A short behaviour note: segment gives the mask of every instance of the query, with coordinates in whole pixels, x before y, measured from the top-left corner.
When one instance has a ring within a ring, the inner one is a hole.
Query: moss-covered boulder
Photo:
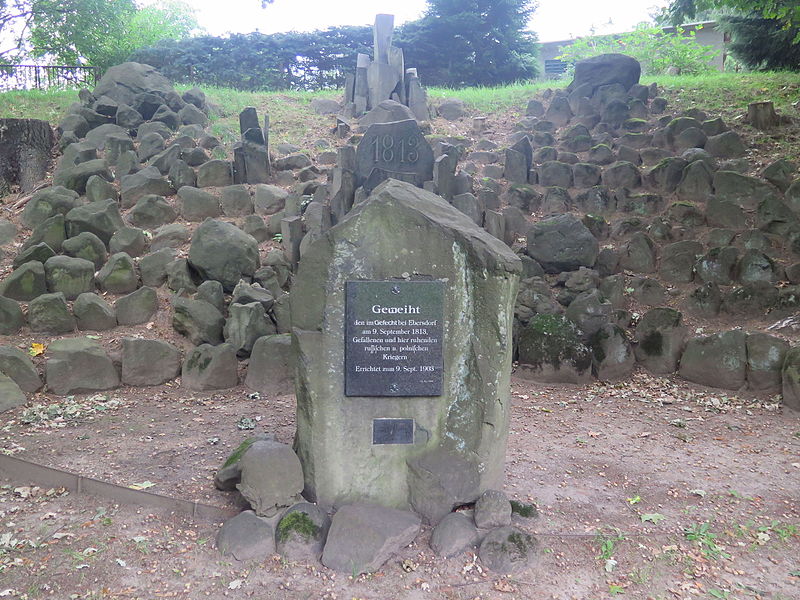
[[[650,371],[657,374],[667,374],[675,371],[683,351],[686,330],[682,323],[682,315],[679,311],[669,308],[660,307],[648,311],[642,318],[637,326],[635,336],[636,345],[635,354],[637,361]]]
[[[582,341],[580,331],[572,321],[560,315],[539,314],[533,317],[527,326],[520,331],[519,342],[519,367],[516,373],[522,377],[548,383],[585,383],[591,379],[592,353]]]

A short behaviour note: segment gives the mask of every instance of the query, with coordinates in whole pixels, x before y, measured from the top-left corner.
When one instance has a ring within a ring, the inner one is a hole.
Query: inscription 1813
[[[346,285],[345,360],[345,396],[439,396],[442,392],[443,355],[442,350],[444,283],[440,281],[348,281]]]
[[[416,121],[408,120],[385,123],[378,123],[370,125],[358,145],[356,156],[356,171],[357,185],[362,185],[367,193],[371,192],[378,184],[389,178],[402,180],[422,187],[423,183],[432,179],[434,158],[432,149],[422,133]]]

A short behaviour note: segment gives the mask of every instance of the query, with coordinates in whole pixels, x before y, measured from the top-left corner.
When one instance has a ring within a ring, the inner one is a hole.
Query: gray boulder
[[[90,330],[99,331],[106,330],[114,328],[117,324],[116,316],[113,307],[102,298],[94,293],[85,293],[78,296],[73,305],[73,310],[77,323],[78,329],[82,331]]]
[[[565,313],[566,318],[575,323],[586,340],[595,334],[609,322],[613,308],[610,302],[604,299],[597,290],[592,290],[582,292],[570,303]]]
[[[0,295],[4,296],[11,299],[25,302],[32,300],[42,294],[46,293],[47,289],[46,277],[43,263],[36,261],[31,261],[25,263],[8,275],[0,284]]]
[[[124,252],[120,252],[111,256],[106,264],[97,274],[97,282],[100,288],[105,291],[114,294],[127,294],[137,289],[139,283],[135,265],[131,257]]]
[[[431,534],[430,544],[433,551],[442,558],[449,558],[460,554],[466,550],[475,547],[478,543],[480,538],[476,527],[472,519],[460,512],[448,513],[433,530]]]
[[[144,253],[147,242],[146,238],[142,229],[131,227],[125,227],[115,232],[109,243],[109,252],[115,254],[123,252],[132,257],[136,257],[140,256]]]
[[[113,181],[113,175],[112,175],[107,162],[103,159],[94,159],[72,166],[63,166],[56,171],[53,176],[53,186],[60,186],[74,191],[80,195],[85,194],[87,181],[94,176],[98,176],[108,181]]]
[[[474,517],[475,525],[480,529],[490,529],[498,527],[504,527],[511,524],[512,508],[507,496],[501,491],[497,490],[486,490],[478,499],[475,504],[474,513]]]
[[[623,247],[619,262],[619,266],[624,269],[639,273],[651,273],[655,271],[657,259],[656,252],[656,246],[652,239],[647,235],[637,231]]]
[[[386,123],[411,119],[415,119],[413,112],[406,106],[393,100],[384,100],[368,112],[358,120],[358,130],[365,131],[371,125],[377,123]]]
[[[172,91],[172,87],[167,79],[154,68],[148,65],[132,62],[128,62],[108,68],[95,88],[94,95],[98,97],[105,95],[120,103],[132,104],[136,95],[145,92],[159,92],[166,93]]]
[[[179,350],[174,346],[164,341],[135,338],[122,338],[122,384],[136,386],[148,386],[159,385],[176,378],[181,372],[181,355]]]
[[[75,258],[67,256],[53,256],[46,261],[44,265],[47,284],[49,292],[62,292],[67,300],[73,300],[83,293],[94,291],[95,285],[94,275],[95,267],[93,263],[82,258]]]
[[[277,186],[265,184],[258,184],[255,188],[254,209],[256,214],[261,215],[271,215],[283,210],[288,194],[286,190]]]
[[[228,344],[222,344],[215,346],[208,344],[201,344],[193,349],[187,356],[182,368],[182,380],[181,385],[191,390],[200,391],[227,389],[238,385],[237,364],[235,350]]]
[[[418,534],[420,527],[420,520],[415,514],[405,511],[365,504],[343,505],[334,516],[322,556],[322,564],[335,571],[355,575],[377,571],[392,555],[412,542]]]
[[[18,349],[10,346],[0,346],[0,373],[10,378],[25,392],[33,393],[42,387],[42,382],[40,377],[29,357],[24,353]]]
[[[247,387],[269,396],[291,394],[294,390],[294,364],[291,337],[288,333],[281,335],[268,335],[257,339],[253,345],[246,377],[244,382]]]
[[[24,316],[18,303],[14,300],[0,295],[0,335],[14,335],[21,329],[25,322]]]
[[[792,347],[786,354],[782,370],[782,389],[783,403],[796,411],[800,411],[800,347]]]
[[[90,261],[94,265],[95,269],[100,269],[105,263],[107,259],[107,252],[106,247],[102,240],[94,234],[90,232],[83,232],[64,241],[62,245],[62,251],[68,256],[84,259]]]
[[[121,200],[120,205],[124,208],[128,208],[132,207],[143,197],[148,195],[167,196],[174,193],[174,189],[168,180],[162,176],[161,172],[155,166],[150,166],[135,173],[123,176],[121,180]]]
[[[666,245],[662,251],[661,261],[659,267],[659,274],[661,278],[668,282],[679,283],[686,283],[691,282],[694,276],[694,266],[698,258],[703,252],[703,245],[697,241],[691,240],[685,240]]]
[[[575,270],[582,266],[587,267],[593,267],[599,251],[599,243],[577,216],[570,214],[564,214],[538,222],[530,228],[527,238],[527,254],[538,262],[547,273],[558,273],[564,271]]]
[[[720,388],[738,390],[744,385],[746,378],[747,359],[746,344],[746,332],[739,330],[735,330],[691,339],[687,343],[681,359],[679,373],[684,379],[703,385]]]
[[[113,362],[98,343],[87,338],[70,338],[52,341],[48,348],[48,358],[45,369],[45,376],[48,388],[52,393],[63,395],[112,389],[119,385],[119,376]]]
[[[634,353],[623,328],[610,323],[605,325],[594,334],[589,341],[592,352],[593,366],[593,372],[599,381],[612,381],[622,379],[630,375],[634,368],[636,362]]]
[[[479,547],[478,555],[484,566],[498,573],[515,573],[530,567],[534,561],[538,543],[533,536],[515,527],[508,526],[492,530],[484,538]]]
[[[281,509],[295,504],[299,499],[304,485],[302,467],[300,461],[291,446],[270,440],[260,440],[253,443],[240,459],[241,481],[236,487],[259,516],[273,516]]]
[[[580,332],[575,324],[561,315],[540,314],[533,317],[528,324],[520,331],[518,344],[520,365],[517,371],[518,376],[546,383],[584,383],[591,380],[592,355],[588,347],[582,342]]]
[[[24,226],[31,228],[35,227],[47,219],[56,214],[66,215],[69,211],[80,203],[78,193],[62,186],[53,186],[35,192],[24,208],[21,219]]]
[[[232,167],[230,161],[226,161],[215,159],[206,162],[199,166],[197,173],[197,184],[199,188],[210,187],[221,187],[233,184]]]
[[[134,325],[146,323],[152,319],[158,308],[158,299],[155,289],[148,287],[142,287],[137,290],[116,300],[114,307],[118,324],[123,326],[128,325]]]
[[[83,232],[93,233],[107,245],[115,231],[125,226],[122,220],[117,202],[111,199],[94,202],[79,206],[69,211],[65,217],[68,237],[73,237]]]
[[[28,320],[31,331],[39,333],[62,334],[73,332],[76,327],[75,318],[69,310],[64,293],[42,294],[30,302],[28,309]]]
[[[764,333],[748,333],[746,342],[747,366],[747,377],[748,389],[753,390],[773,393],[780,392],[782,383],[782,370],[789,347],[789,343],[781,338]]]
[[[258,246],[256,240],[235,226],[218,220],[208,219],[200,225],[193,235],[189,255],[189,262],[204,279],[218,280],[229,293],[243,277],[251,277],[260,265]]]
[[[12,266],[15,269],[24,264],[33,261],[44,263],[55,255],[55,253],[50,246],[43,242],[30,246],[29,246],[22,250],[20,252],[14,259]]]
[[[60,214],[56,214],[37,225],[33,230],[27,240],[23,243],[22,250],[25,250],[33,246],[41,243],[45,243],[53,250],[57,252],[61,250],[62,245],[66,238],[65,225],[65,217]]]
[[[173,311],[172,325],[177,332],[188,337],[191,342],[197,345],[206,343],[211,344],[220,344],[223,340],[224,317],[215,307],[204,301],[176,297],[172,299]]]
[[[208,218],[216,217],[220,215],[220,203],[217,197],[207,192],[191,187],[186,186],[178,189],[178,196],[181,202],[181,214],[186,221],[201,222]]]
[[[255,341],[264,336],[276,333],[275,326],[266,314],[263,305],[257,302],[245,304],[230,304],[229,313],[224,328],[224,338],[227,343],[232,345],[240,358],[250,356]]]
[[[5,375],[0,374],[0,413],[11,409],[26,403],[26,398],[25,394],[13,380]]]
[[[638,84],[641,73],[641,66],[635,58],[621,54],[609,53],[578,61],[575,66],[574,78],[566,89],[570,92],[580,89],[584,90],[589,98],[601,86],[620,84],[626,91],[634,85]]]
[[[206,280],[197,287],[197,291],[195,295],[195,300],[199,300],[207,302],[216,308],[223,314],[226,306],[223,287],[219,282],[212,280]]]
[[[245,186],[241,185],[234,185],[223,188],[220,202],[223,213],[229,217],[239,217],[253,214],[254,210],[254,202],[249,192]]]
[[[161,196],[152,194],[147,194],[138,199],[130,214],[131,221],[135,226],[147,229],[153,229],[172,222],[177,218],[177,213],[173,207]]]
[[[682,316],[680,312],[670,308],[656,308],[647,312],[638,323],[635,335],[636,346],[635,353],[637,361],[650,371],[657,374],[667,374],[675,371],[683,351],[686,334],[686,330],[682,323]]]
[[[163,248],[154,252],[148,254],[141,258],[139,262],[140,277],[143,285],[156,288],[161,286],[167,280],[167,266],[175,260],[176,252],[171,248]]]
[[[225,556],[230,556],[240,561],[257,561],[263,564],[275,551],[275,535],[273,529],[268,520],[258,516],[252,511],[247,510],[240,513],[236,516],[226,521],[220,529],[216,538],[217,549]]]

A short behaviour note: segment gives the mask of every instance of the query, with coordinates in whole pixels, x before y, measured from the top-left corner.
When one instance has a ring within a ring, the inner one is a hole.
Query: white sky
[[[185,0],[196,9],[199,23],[210,34],[219,35],[229,32],[248,33],[256,30],[266,33],[289,31],[307,31],[341,25],[371,25],[377,13],[395,14],[395,25],[419,18],[426,7],[426,0],[276,0],[262,10],[260,0]],[[669,0],[539,0],[539,5],[531,21],[530,28],[538,33],[540,42],[557,41],[590,34],[593,28],[597,34],[627,31],[639,22],[648,20],[653,7],[666,5]]]

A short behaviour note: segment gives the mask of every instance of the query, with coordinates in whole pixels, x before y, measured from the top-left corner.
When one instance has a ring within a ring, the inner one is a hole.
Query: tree
[[[741,15],[757,15],[764,19],[776,21],[782,28],[788,30],[793,29],[797,30],[792,42],[794,44],[800,43],[800,3],[796,0],[673,0],[668,9],[668,13],[673,24],[679,24],[688,19],[695,19],[698,12],[716,9],[721,10],[729,10]]]
[[[664,32],[661,28],[643,23],[630,32],[618,34],[580,38],[573,43],[563,47],[559,59],[571,63],[604,53],[623,53],[638,59],[645,75],[662,75],[671,67],[676,67],[684,74],[699,74],[715,71],[710,61],[718,52],[715,48],[698,44],[695,38],[695,30],[686,31],[680,27],[673,33]]]
[[[800,43],[796,43],[800,30],[796,27],[785,28],[780,21],[752,16],[726,16],[721,19],[721,26],[730,36],[731,40],[728,47],[732,55],[745,67],[756,70],[800,70]]]
[[[407,64],[417,67],[424,81],[429,84],[462,86],[467,85],[495,85],[533,77],[536,73],[536,34],[525,30],[535,7],[532,0],[428,0],[428,8],[422,19],[406,24],[400,29],[396,44],[403,48]]]
[[[138,10],[134,0],[0,0],[0,40],[6,40],[6,47],[0,47],[0,61],[7,63],[18,61],[25,57],[44,58],[64,64],[90,64],[94,66],[107,67],[121,60],[134,49],[167,37],[184,37],[197,27],[193,9],[181,1],[168,0],[159,6],[149,6]]]

